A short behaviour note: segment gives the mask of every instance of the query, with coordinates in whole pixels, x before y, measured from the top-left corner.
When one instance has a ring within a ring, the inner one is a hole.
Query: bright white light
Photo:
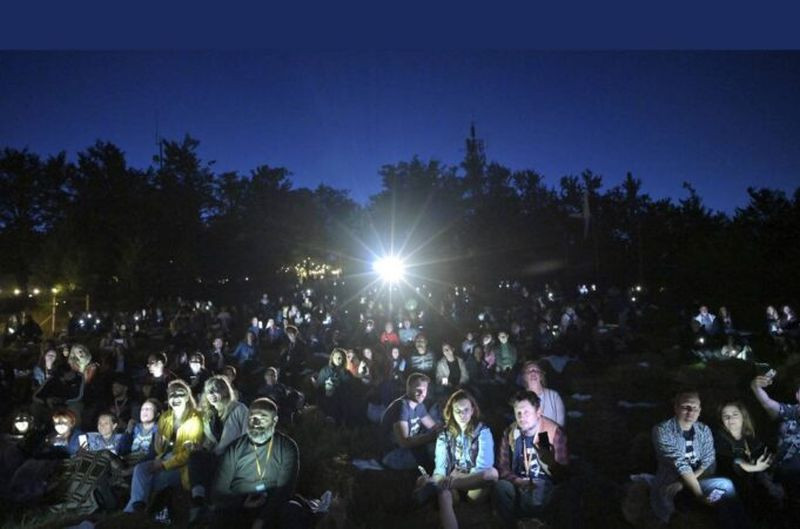
[[[381,278],[385,282],[392,283],[400,281],[403,277],[405,272],[405,265],[398,257],[392,256],[387,256],[375,261],[373,265],[373,269]]]

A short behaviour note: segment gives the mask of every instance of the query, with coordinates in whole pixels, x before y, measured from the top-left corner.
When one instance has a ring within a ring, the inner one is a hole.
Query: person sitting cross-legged
[[[419,481],[416,496],[418,501],[424,501],[426,494],[437,493],[440,519],[444,529],[456,529],[458,525],[453,506],[455,495],[463,491],[469,500],[475,501],[488,498],[489,486],[498,479],[498,473],[494,466],[494,445],[491,430],[480,421],[480,410],[474,397],[464,390],[458,390],[449,397],[444,409],[445,429],[440,432],[437,438],[435,456],[435,470],[431,477],[422,476]]]

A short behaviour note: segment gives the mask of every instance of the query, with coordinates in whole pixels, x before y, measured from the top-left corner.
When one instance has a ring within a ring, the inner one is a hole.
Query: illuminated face
[[[272,385],[276,384],[277,380],[277,375],[275,371],[271,369],[268,369],[265,373],[264,377],[266,385]]]
[[[151,402],[145,402],[140,409],[140,421],[143,423],[150,423],[154,421],[156,416],[156,409],[155,405]]]
[[[416,339],[415,344],[416,349],[421,352],[425,351],[427,347],[427,340],[423,337],[421,337]]]
[[[532,405],[528,400],[522,400],[514,404],[514,412],[517,425],[523,432],[529,432],[536,428],[538,424],[540,415],[539,410]]]
[[[44,356],[46,368],[51,369],[57,357],[57,352],[54,350],[48,350],[45,354],[45,356]]]
[[[453,350],[451,346],[449,345],[443,345],[442,348],[443,355],[449,358],[452,358],[453,354]]]
[[[69,418],[65,417],[54,417],[53,420],[54,428],[56,432],[59,436],[63,436],[67,435],[71,432],[72,428],[72,423]]]
[[[333,365],[338,367],[342,365],[344,360],[342,353],[339,351],[333,353],[332,357],[332,361]]]
[[[524,380],[528,389],[537,385],[541,385],[542,375],[543,374],[540,368],[534,365],[528,365],[523,372]]]
[[[708,314],[708,310],[707,306],[701,306],[699,311],[701,315],[705,315]]]
[[[248,437],[255,443],[259,444],[265,442],[271,438],[274,432],[278,419],[277,413],[265,410],[258,409],[256,410],[251,410],[248,421],[247,432]]]
[[[370,348],[364,348],[362,353],[364,358],[367,359],[372,360],[373,354]]]
[[[414,401],[418,403],[423,403],[427,395],[428,387],[428,382],[423,381],[419,381],[410,388],[409,397]]]
[[[721,412],[721,420],[725,428],[737,439],[741,434],[743,426],[743,417],[739,408],[734,405],[726,405]]]
[[[393,325],[391,322],[387,322],[385,325],[385,332],[388,333],[392,333],[393,331]]]
[[[168,402],[170,407],[174,409],[178,409],[184,407],[188,402],[188,395],[184,387],[177,386],[169,389],[168,396]]]
[[[214,405],[221,402],[229,397],[227,390],[222,383],[216,381],[211,383],[206,394],[206,398],[210,404]]]
[[[23,416],[19,416],[15,418],[13,425],[15,431],[21,434],[27,433],[31,426],[31,422],[30,418]]]
[[[393,347],[391,350],[391,357],[394,359],[398,359],[400,355],[400,351],[397,347]]]
[[[164,366],[163,362],[159,359],[152,356],[148,358],[147,367],[150,374],[154,377],[162,377],[164,370]]]
[[[689,427],[697,421],[699,417],[701,409],[701,404],[699,398],[689,395],[681,398],[681,399],[675,407],[676,417],[682,426]]]
[[[215,350],[219,350],[222,349],[223,345],[223,340],[220,338],[215,338],[212,343],[213,346]]]
[[[499,340],[501,344],[503,344],[507,343],[508,339],[508,334],[504,332],[502,332],[498,334],[498,340]]]
[[[192,357],[189,363],[189,365],[190,369],[193,374],[196,374],[200,372],[202,368],[202,363],[201,359],[196,357]]]
[[[97,427],[97,431],[104,437],[109,438],[113,433],[114,429],[116,425],[113,421],[111,415],[102,415],[98,418]]]
[[[355,355],[354,351],[350,349],[349,348],[346,352],[346,357],[348,362],[351,362],[353,359]]]
[[[462,399],[455,402],[452,409],[452,416],[462,431],[464,431],[472,418],[474,411],[471,401],[468,399]]]

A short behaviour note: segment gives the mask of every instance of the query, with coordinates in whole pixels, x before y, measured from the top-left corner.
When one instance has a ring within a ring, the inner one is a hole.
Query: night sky
[[[730,212],[747,202],[747,186],[779,188],[792,192],[800,183],[800,52],[366,52],[256,52],[0,52],[0,147],[26,148],[45,156],[65,149],[71,159],[99,138],[120,145],[133,167],[147,168],[156,150],[156,129],[166,139],[181,139],[186,132],[201,141],[200,156],[215,161],[214,170],[247,172],[261,164],[288,167],[295,187],[315,187],[320,183],[351,190],[351,197],[363,203],[381,188],[377,169],[384,164],[410,160],[414,154],[455,166],[464,157],[464,141],[473,120],[486,145],[488,158],[514,169],[535,169],[553,186],[563,174],[578,174],[586,168],[604,176],[605,188],[621,182],[628,170],[643,181],[644,190],[655,198],[687,196],[680,183],[690,181],[710,207]]]

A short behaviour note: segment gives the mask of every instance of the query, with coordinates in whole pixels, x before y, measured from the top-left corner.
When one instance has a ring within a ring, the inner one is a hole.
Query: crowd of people
[[[547,384],[547,373],[560,371],[569,359],[611,358],[627,349],[651,309],[640,286],[625,291],[581,285],[573,296],[546,285],[537,293],[518,283],[501,282],[499,304],[467,286],[434,292],[424,287],[397,308],[374,289],[350,300],[324,281],[311,288],[304,284],[281,296],[261,295],[254,303],[227,306],[178,300],[168,307],[150,307],[132,312],[72,313],[63,334],[48,340],[28,315],[9,317],[2,340],[11,357],[2,369],[4,434],[0,472],[10,478],[0,487],[2,501],[23,506],[48,504],[53,512],[92,512],[99,509],[141,513],[167,523],[177,516],[172,499],[182,493],[189,501],[188,523],[199,526],[310,527],[331,498],[308,500],[296,490],[303,447],[283,431],[314,407],[336,428],[371,427],[382,450],[380,465],[390,472],[418,472],[417,485],[407,493],[419,506],[435,499],[442,527],[457,528],[456,506],[459,499],[488,503],[504,527],[516,527],[520,520],[535,518],[557,527],[577,527],[574,510],[557,507],[572,501],[579,474],[572,470],[567,445],[567,411],[563,397]],[[776,370],[755,361],[749,339],[759,332],[739,329],[724,306],[715,315],[704,305],[684,323],[689,349],[704,361],[731,360],[753,365],[750,393],[778,427],[776,447],[755,432],[751,411],[739,399],[726,402],[712,415],[713,429],[699,421],[702,395],[695,388],[676,391],[673,417],[652,427],[652,442],[657,464],[648,480],[652,519],[666,524],[676,511],[706,510],[723,527],[751,527],[767,513],[773,521],[795,527],[800,511],[800,382],[795,386],[797,402],[779,403],[768,392]],[[764,332],[783,352],[793,350],[799,328],[792,309],[784,305],[780,312],[769,306]],[[506,429],[491,429],[486,417],[500,418]]]

